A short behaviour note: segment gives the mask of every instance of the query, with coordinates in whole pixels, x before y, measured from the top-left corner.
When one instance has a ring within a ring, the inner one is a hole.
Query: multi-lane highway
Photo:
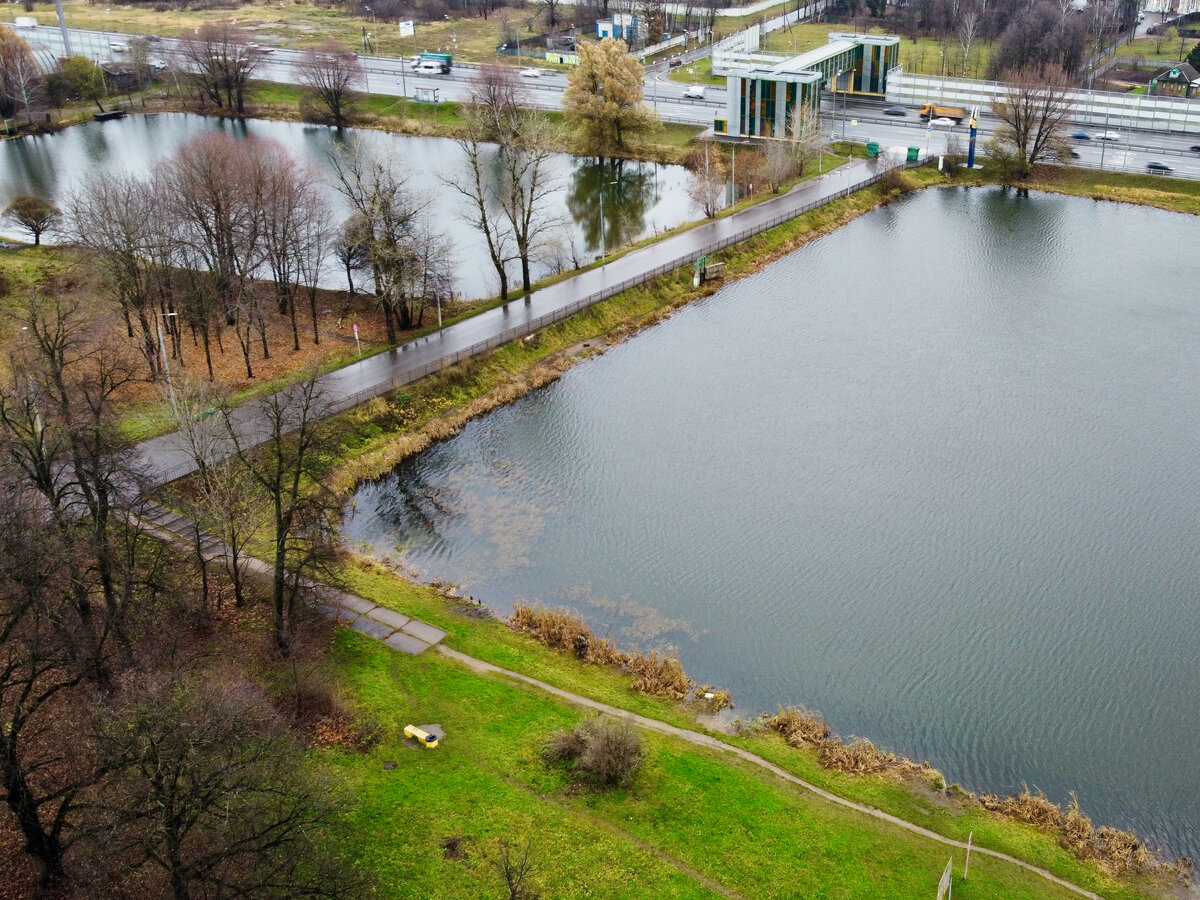
[[[1200,153],[1190,148],[1200,145],[1200,135],[1114,129],[1121,136],[1119,141],[1102,142],[1094,139],[1098,130],[1083,126],[1093,139],[1074,141],[1076,165],[1130,172],[1145,172],[1148,163],[1164,163],[1178,177],[1200,179]],[[824,124],[832,136],[859,141],[876,140],[884,146],[918,146],[933,153],[943,152],[953,135],[965,147],[967,138],[965,126],[935,127],[931,134],[912,108],[904,117],[885,117],[883,101],[841,98],[823,103]],[[458,63],[448,75],[416,74],[406,58],[360,56],[366,80],[364,86],[369,93],[414,98],[419,89],[437,90],[440,100],[460,101],[468,98],[477,65]],[[725,105],[721,88],[708,86],[704,99],[690,99],[682,96],[688,86],[668,79],[665,62],[646,68],[645,101],[655,107],[664,121],[709,126]],[[130,35],[73,29],[69,32],[73,52],[101,60],[120,60]],[[522,77],[529,104],[541,108],[560,109],[567,78],[562,73],[539,69],[538,77]],[[300,51],[279,48],[263,54],[256,77],[283,83],[297,83],[295,67]],[[22,32],[57,55],[64,53],[61,34],[57,27],[41,26]],[[166,38],[155,38],[151,46],[155,62],[167,63],[179,42]],[[980,117],[979,152],[983,153],[997,123],[985,113]],[[687,61],[707,55],[706,46],[682,54]]]

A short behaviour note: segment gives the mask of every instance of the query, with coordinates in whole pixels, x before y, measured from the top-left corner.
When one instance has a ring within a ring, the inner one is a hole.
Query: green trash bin
[[[916,162],[919,158],[920,148],[916,146],[909,146],[907,152],[907,162]]]
[[[867,157],[877,157],[879,153],[879,143],[874,141],[868,141],[866,145]]]

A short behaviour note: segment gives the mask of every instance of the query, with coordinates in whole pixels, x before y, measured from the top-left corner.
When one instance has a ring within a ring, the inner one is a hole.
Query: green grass
[[[669,70],[668,76],[670,80],[685,84],[696,84],[725,87],[727,81],[725,77],[713,75],[711,70],[712,64],[712,57],[705,58]]]
[[[531,840],[537,865],[532,882],[546,897],[718,897],[695,872],[745,897],[907,898],[932,895],[948,858],[960,873],[963,853],[825,801],[744,761],[667,736],[645,734],[646,765],[628,788],[602,794],[570,787],[562,772],[541,762],[538,748],[552,731],[573,727],[584,714],[534,688],[474,673],[431,652],[415,658],[394,653],[350,630],[337,632],[332,661],[355,705],[383,725],[384,740],[367,753],[321,752],[313,756],[330,767],[353,799],[338,834],[361,868],[378,878],[377,896],[499,897],[501,882],[493,864],[499,840]],[[955,883],[956,896],[972,898],[1059,898],[1073,895],[1014,866],[974,855],[970,881]],[[405,724],[440,723],[442,743],[434,752],[417,748],[399,737]],[[466,858],[446,860],[440,845],[447,836],[462,839]],[[767,746],[769,739],[739,739]],[[999,822],[998,828],[1031,831]]]
[[[973,43],[969,56],[964,59],[961,46],[957,41],[952,40],[943,45],[935,38],[921,38],[914,40],[901,36],[899,59],[906,71],[921,74],[976,78],[986,77],[988,59],[991,48],[990,44],[983,42]],[[800,55],[828,44],[829,32],[846,32],[855,30],[850,26],[824,23],[804,23],[772,32],[764,37],[763,50]],[[894,33],[883,27],[874,26],[866,29],[866,33],[879,34]]]

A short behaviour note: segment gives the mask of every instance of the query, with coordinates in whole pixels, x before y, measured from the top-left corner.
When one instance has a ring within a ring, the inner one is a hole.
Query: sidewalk
[[[483,353],[564,319],[591,305],[654,277],[691,264],[699,256],[711,254],[874,182],[878,178],[864,160],[853,160],[841,168],[800,183],[787,193],[642,248],[540,290],[524,301],[518,300],[460,322],[432,334],[346,366],[318,379],[328,415],[344,411],[445,367]],[[196,464],[173,433],[137,444],[138,466],[155,484],[163,484],[194,472]],[[269,436],[254,416],[254,403],[241,405],[231,416],[243,446],[257,445]]]

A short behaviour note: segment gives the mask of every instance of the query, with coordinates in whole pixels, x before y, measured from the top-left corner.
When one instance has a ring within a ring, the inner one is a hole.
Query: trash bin
[[[916,162],[919,158],[920,148],[916,146],[909,146],[907,152],[907,162]]]
[[[867,157],[877,157],[879,153],[879,143],[874,141],[868,141],[866,145]]]

